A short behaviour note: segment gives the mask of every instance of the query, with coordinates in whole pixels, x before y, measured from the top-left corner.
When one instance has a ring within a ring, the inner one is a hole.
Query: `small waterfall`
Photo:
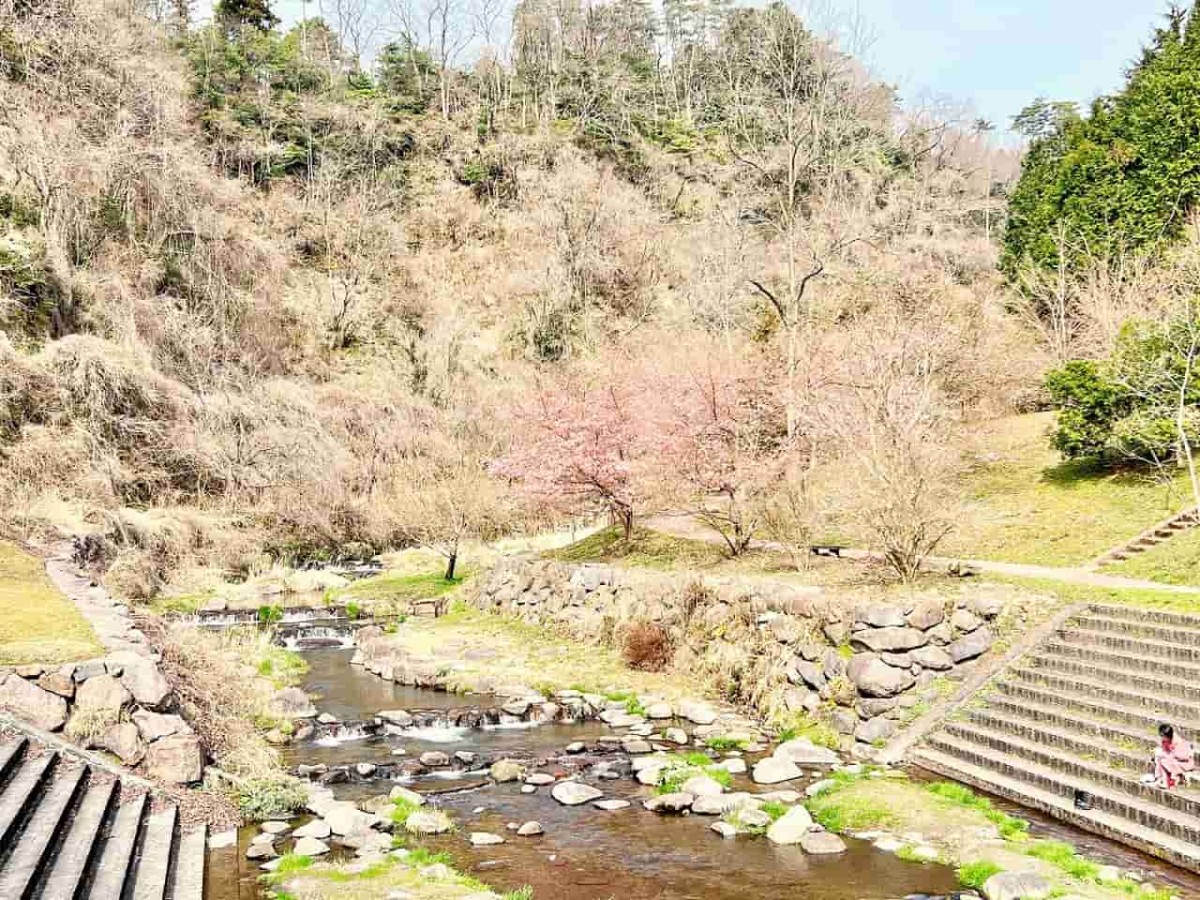
[[[317,723],[314,742],[317,746],[334,747],[344,743],[363,740],[376,736],[381,731],[382,725],[378,722],[360,721],[362,722]]]
[[[344,649],[355,647],[355,641],[353,632],[345,628],[325,625],[299,628],[292,634],[282,634],[283,645],[288,649],[297,650],[336,647]]]
[[[389,733],[394,733],[407,739],[439,744],[448,744],[463,741],[469,732],[468,728],[450,724],[446,722],[443,724],[420,726],[398,729],[394,732],[389,728]]]

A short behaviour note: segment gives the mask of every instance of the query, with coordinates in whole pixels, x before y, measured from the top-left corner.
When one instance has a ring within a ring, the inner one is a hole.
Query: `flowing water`
[[[349,665],[352,649],[320,649],[305,653],[310,669],[305,686],[318,709],[352,725],[319,728],[313,738],[288,747],[287,764],[353,767],[361,762],[380,766],[379,777],[353,777],[331,786],[338,798],[358,800],[387,793],[395,782],[435,796],[433,802],[449,811],[460,832],[425,841],[426,846],[451,853],[458,868],[506,891],[530,885],[537,900],[730,900],[804,897],[808,900],[853,900],[953,893],[958,886],[952,871],[942,865],[909,863],[852,839],[845,854],[822,857],[807,855],[797,847],[779,847],[760,837],[721,838],[709,830],[712,816],[663,816],[641,809],[646,790],[629,778],[598,781],[585,774],[584,780],[602,789],[608,799],[629,799],[630,808],[608,813],[590,806],[566,807],[551,799],[548,788],[522,795],[518,784],[496,785],[487,779],[486,762],[505,755],[538,762],[541,772],[569,771],[572,760],[562,753],[567,744],[581,740],[591,745],[613,733],[599,722],[455,728],[456,713],[490,700],[392,684]],[[257,900],[257,863],[243,859],[245,848],[258,829],[249,826],[242,831],[239,849],[210,855],[208,900]],[[409,776],[402,765],[429,750],[476,753],[479,762],[434,775]],[[421,727],[380,729],[370,722],[382,710],[426,711]],[[505,844],[475,849],[463,837],[473,830],[505,835]],[[533,838],[516,837],[506,826],[532,820],[540,821],[546,834]],[[745,776],[736,776],[733,790],[762,791]],[[1055,834],[1076,841],[1081,836],[1058,827]]]

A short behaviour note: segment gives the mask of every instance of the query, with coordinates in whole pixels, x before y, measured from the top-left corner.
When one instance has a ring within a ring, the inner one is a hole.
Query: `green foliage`
[[[9,331],[14,337],[23,336],[38,340],[51,336],[54,330],[54,317],[58,311],[60,292],[45,265],[44,252],[40,244],[28,243],[18,237],[0,238],[0,295],[6,295],[15,302],[0,306],[0,329]]]
[[[267,645],[260,650],[258,668],[258,674],[270,679],[275,686],[280,688],[297,684],[308,670],[308,663],[299,653],[272,645]]]
[[[634,696],[626,700],[625,707],[627,714],[634,716],[638,716],[645,717],[647,709],[638,697]]]
[[[268,604],[264,604],[259,607],[257,613],[258,621],[260,625],[268,626],[276,624],[282,620],[283,616],[283,610],[281,606]]]
[[[1050,270],[1061,262],[1071,269],[1094,258],[1114,262],[1125,252],[1156,254],[1181,234],[1188,216],[1181,214],[1200,200],[1200,146],[1193,137],[1200,114],[1200,19],[1194,10],[1187,16],[1175,16],[1154,34],[1140,61],[1129,71],[1124,88],[1112,96],[1097,99],[1086,116],[1078,116],[1069,106],[1038,101],[1013,123],[1034,138],[1011,198],[1001,266],[1013,278],[1024,264]]]
[[[1003,871],[1001,867],[991,861],[982,860],[961,864],[956,870],[956,875],[961,883],[965,886],[979,891],[985,882],[994,875]]]
[[[403,826],[406,822],[409,816],[421,808],[417,805],[401,797],[393,800],[393,807],[390,813],[391,821],[399,826]]]
[[[219,0],[214,10],[218,19],[229,29],[237,29],[243,27],[252,28],[267,32],[280,22],[271,10],[267,0]]]
[[[892,826],[897,821],[896,814],[885,804],[859,795],[855,792],[844,792],[831,789],[808,800],[807,807],[814,820],[830,831],[842,833],[850,831],[859,831]]]
[[[243,816],[252,821],[260,821],[287,816],[304,805],[307,800],[307,789],[301,782],[293,778],[282,777],[253,779],[244,782],[238,791],[237,800],[238,807]]]
[[[747,745],[746,741],[742,739],[719,736],[714,736],[705,740],[705,746],[712,750],[717,752],[740,751],[744,750]]]
[[[279,858],[278,864],[272,872],[273,877],[285,876],[295,872],[302,871],[312,866],[314,861],[312,857],[292,853],[288,853]]]
[[[703,753],[693,752],[685,755],[672,757],[670,762],[660,772],[655,790],[657,794],[678,793],[689,779],[699,776],[708,776],[728,790],[733,784],[731,774],[723,768],[713,765],[712,759]]]
[[[1100,868],[1098,864],[1079,856],[1074,846],[1066,842],[1051,840],[1040,840],[1030,844],[1025,851],[1028,855],[1050,863],[1069,875],[1083,880],[1091,881],[1097,878]]]
[[[769,801],[762,804],[760,810],[769,816],[772,821],[776,821],[788,812],[789,808],[787,805],[777,801]]]
[[[996,825],[1001,837],[1007,840],[1020,841],[1026,839],[1028,832],[1028,822],[1008,815],[1002,811],[995,808],[991,801],[974,793],[971,789],[961,784],[950,782],[936,782],[926,787],[930,793],[954,805],[979,811],[991,822]]]
[[[358,619],[362,613],[362,607],[358,601],[351,599],[346,603],[345,608],[346,614],[349,619],[354,620]]]
[[[788,718],[779,730],[778,739],[780,743],[786,742],[798,738],[804,738],[816,745],[835,750],[840,749],[841,741],[840,736],[830,725],[815,719],[807,713],[797,713]]]

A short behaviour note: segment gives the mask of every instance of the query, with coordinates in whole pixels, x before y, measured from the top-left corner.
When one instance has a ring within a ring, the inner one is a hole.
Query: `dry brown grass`
[[[629,624],[622,632],[620,639],[622,659],[633,669],[650,672],[663,672],[669,667],[674,653],[670,636],[666,629],[655,623],[644,621],[638,621]]]

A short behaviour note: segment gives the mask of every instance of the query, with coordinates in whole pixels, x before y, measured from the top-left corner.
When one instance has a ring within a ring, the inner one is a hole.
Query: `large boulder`
[[[807,810],[802,806],[795,806],[768,827],[766,837],[773,843],[784,845],[798,844],[810,830],[813,825],[813,821]]]
[[[943,622],[945,617],[945,603],[939,598],[927,598],[917,602],[906,618],[907,624],[914,628],[925,631]]]
[[[318,712],[306,693],[298,687],[290,687],[278,691],[273,697],[270,704],[272,712],[284,718],[294,719],[315,718]]]
[[[955,663],[960,663],[978,657],[988,650],[994,641],[994,636],[990,627],[984,626],[962,637],[948,645],[947,652]]]
[[[603,792],[591,786],[574,781],[561,781],[551,789],[551,796],[562,805],[575,806],[599,799],[603,796]]]
[[[725,790],[723,786],[712,777],[705,775],[697,775],[686,780],[681,787],[682,792],[698,797],[709,797],[720,796]]]
[[[1031,872],[1021,872],[1013,871],[998,873],[990,877],[984,884],[982,890],[987,900],[1042,900],[1051,894],[1053,886],[1046,878]]]
[[[192,734],[192,729],[179,715],[167,715],[139,709],[131,717],[145,741],[151,742],[177,734]]]
[[[852,659],[848,667],[848,676],[860,693],[868,697],[885,698],[895,696],[915,684],[915,678],[911,673],[888,665],[877,657],[867,654],[859,654]]]
[[[0,708],[18,718],[46,731],[55,731],[63,726],[67,718],[67,701],[61,696],[44,690],[13,673],[0,680]]]
[[[882,717],[877,717],[861,723],[855,730],[854,735],[857,740],[870,744],[889,739],[896,731],[898,726],[896,721]]]
[[[119,666],[121,671],[120,680],[136,701],[144,707],[153,709],[159,707],[165,702],[171,691],[170,684],[153,661],[129,650],[109,655],[109,663]]]
[[[137,726],[130,722],[113,724],[104,732],[96,742],[97,746],[114,754],[125,766],[133,766],[140,762],[146,754],[146,745],[142,740]]]
[[[860,645],[874,652],[910,650],[925,645],[929,639],[923,631],[906,626],[902,627],[870,628],[854,633],[851,644]]]
[[[815,744],[807,738],[800,737],[782,743],[775,750],[773,756],[785,758],[799,765],[832,765],[839,762],[839,758],[833,750]]]
[[[805,660],[798,660],[795,665],[796,672],[801,680],[814,690],[818,691],[825,687],[827,680],[823,665]]]
[[[717,713],[708,705],[697,701],[685,700],[678,705],[678,712],[679,716],[697,725],[705,726],[710,725],[717,719]]]
[[[944,671],[953,667],[954,661],[948,652],[940,647],[930,645],[911,651],[909,655],[912,661],[920,665],[924,668],[936,671]]]
[[[502,759],[492,764],[490,768],[490,776],[498,783],[505,783],[512,782],[522,779],[524,772],[524,767],[519,763],[510,759]]]
[[[791,759],[784,756],[773,756],[762,759],[754,765],[752,772],[752,780],[758,784],[776,784],[802,777],[803,772]]]
[[[405,830],[412,834],[423,835],[441,834],[450,831],[453,827],[453,823],[448,815],[440,810],[423,809],[409,815],[404,823]]]
[[[77,708],[83,708],[100,713],[108,713],[115,722],[123,707],[132,700],[132,695],[116,677],[106,674],[91,678],[77,687],[75,702]]]
[[[199,742],[195,735],[175,735],[158,740],[150,745],[145,758],[145,767],[149,776],[164,783],[182,785],[199,781],[202,775],[203,756]]]
[[[951,627],[957,632],[972,632],[981,626],[983,622],[978,616],[966,609],[959,609],[954,612],[950,620]]]
[[[844,841],[837,835],[827,831],[815,831],[802,835],[799,842],[802,850],[813,855],[828,855],[841,853],[846,851],[847,847]]]
[[[685,792],[674,792],[655,796],[643,802],[644,808],[652,812],[669,813],[680,813],[690,808],[695,800],[694,794]]]
[[[905,625],[905,617],[903,609],[892,604],[884,603],[867,603],[859,607],[856,611],[855,620],[875,628],[899,627]]]
[[[342,837],[362,833],[369,832],[380,819],[377,815],[360,810],[352,803],[344,801],[339,801],[329,807],[324,813],[322,817],[334,835]]]

